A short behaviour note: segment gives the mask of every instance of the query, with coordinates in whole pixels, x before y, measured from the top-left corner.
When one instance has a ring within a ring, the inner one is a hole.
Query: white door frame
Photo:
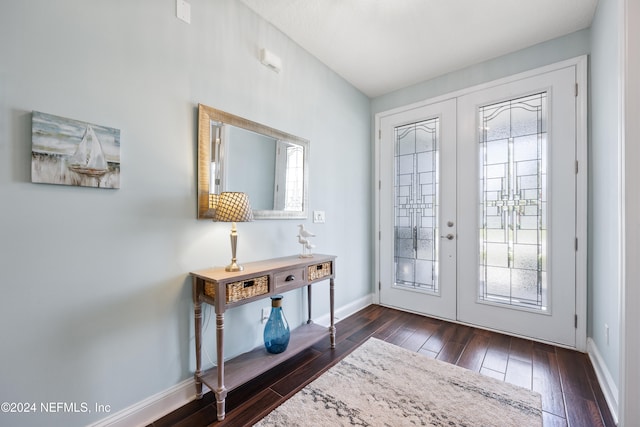
[[[374,153],[374,233],[375,249],[374,253],[376,266],[374,270],[374,302],[380,303],[380,288],[381,280],[379,268],[380,244],[380,217],[378,207],[380,203],[380,173],[381,163],[380,154],[381,132],[380,121],[385,116],[443,101],[450,98],[462,96],[477,91],[531,77],[540,74],[575,65],[578,88],[576,99],[576,158],[579,163],[579,171],[576,177],[576,234],[579,243],[576,253],[576,311],[578,318],[576,333],[576,349],[585,352],[587,345],[587,191],[588,182],[587,141],[587,55],[581,56],[478,85],[440,96],[375,114]]]
[[[637,361],[640,356],[640,339],[637,326],[640,321],[640,312],[638,308],[640,301],[640,288],[637,283],[640,278],[640,266],[637,261],[640,254],[640,236],[638,232],[637,219],[640,214],[640,199],[636,184],[640,178],[640,171],[637,166],[640,159],[640,147],[638,143],[640,136],[640,123],[637,118],[640,111],[640,103],[637,97],[640,86],[637,76],[640,71],[640,27],[640,5],[636,1],[624,0],[619,8],[618,20],[619,24],[621,86],[620,91],[621,114],[619,123],[621,139],[620,179],[622,183],[621,270],[622,274],[620,298],[621,346],[620,350],[619,407],[619,425],[627,426],[640,419],[640,407],[637,403],[640,396],[640,366]]]

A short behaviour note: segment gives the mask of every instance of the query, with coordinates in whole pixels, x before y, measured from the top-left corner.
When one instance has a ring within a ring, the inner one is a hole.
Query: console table
[[[192,272],[195,331],[196,370],[195,375],[197,399],[202,398],[202,383],[206,384],[215,393],[217,404],[217,418],[222,421],[225,416],[225,400],[228,392],[266,371],[329,335],[331,348],[335,348],[334,295],[335,256],[315,254],[311,257],[292,256],[244,264],[244,270],[237,272],[226,272],[224,267],[201,270]],[[271,354],[262,346],[228,361],[224,361],[224,314],[227,309],[242,305],[277,294],[300,288],[307,285],[308,311],[307,323],[292,330],[289,345],[285,352],[278,354]],[[202,303],[210,304],[215,308],[216,320],[217,366],[205,372],[201,370]],[[311,318],[311,284],[330,279],[330,325],[329,329],[313,324]]]

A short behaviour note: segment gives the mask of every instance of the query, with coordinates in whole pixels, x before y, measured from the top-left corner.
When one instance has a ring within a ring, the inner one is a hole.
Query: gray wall
[[[591,29],[591,95],[590,110],[591,136],[590,140],[589,219],[589,304],[590,313],[589,336],[593,339],[615,382],[619,386],[620,326],[619,320],[620,312],[620,233],[621,197],[619,185],[620,165],[619,125],[620,121],[620,92],[619,88],[620,64],[618,32],[618,11],[621,6],[619,0],[600,0]],[[605,324],[609,325],[609,343],[605,336]]]
[[[175,18],[176,0],[107,1],[57,0],[4,1],[0,2],[0,285],[3,291],[0,300],[0,402],[81,402],[109,404],[113,413],[171,387],[190,377],[194,369],[191,285],[187,272],[216,265],[225,265],[230,261],[229,224],[196,220],[196,173],[197,103],[203,103],[311,140],[310,209],[326,210],[326,225],[296,220],[262,221],[238,224],[240,262],[299,253],[296,224],[304,222],[316,235],[317,252],[337,254],[336,305],[342,306],[371,293],[371,168],[364,158],[370,147],[370,100],[236,0],[191,0],[192,24],[187,24]],[[35,110],[121,129],[121,190],[108,190],[30,183],[31,112]],[[228,357],[261,344],[260,310],[269,300],[232,310],[226,315]],[[108,414],[0,415],[1,425],[84,425]],[[302,321],[304,308],[302,291],[285,294],[285,311],[294,326]],[[259,62],[259,50],[264,46],[283,58],[283,71],[275,74]],[[321,284],[316,292],[314,317],[328,313],[328,284]],[[210,355],[215,354],[212,321],[204,345]]]
[[[452,92],[550,64],[589,53],[589,30],[587,29],[506,55],[460,70],[455,71],[439,77],[372,99],[372,115],[378,113]]]

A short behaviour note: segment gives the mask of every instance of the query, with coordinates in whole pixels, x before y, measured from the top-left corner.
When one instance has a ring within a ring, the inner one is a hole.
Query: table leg
[[[227,394],[227,391],[224,385],[224,313],[216,313],[216,318],[217,360],[217,374],[218,386],[215,392],[217,404],[217,417],[220,422],[225,418],[225,402]]]
[[[202,373],[201,368],[201,345],[202,323],[202,310],[200,301],[198,300],[197,287],[197,280],[194,276],[193,281],[193,292],[194,314],[195,344],[196,366],[196,370],[194,375],[195,379],[196,393],[196,398],[201,399],[203,395],[202,392],[202,382],[199,380]]]
[[[335,348],[336,330],[335,326],[334,311],[334,279],[333,276],[330,280],[330,339],[331,349]]]
[[[308,317],[307,324],[309,324],[313,323],[312,318],[312,313],[311,315],[312,309],[312,294],[311,285],[307,285],[308,307]]]

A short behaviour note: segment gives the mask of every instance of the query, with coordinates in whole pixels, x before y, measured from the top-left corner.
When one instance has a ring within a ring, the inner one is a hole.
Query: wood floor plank
[[[381,327],[377,330],[375,332],[372,337],[385,341],[399,329],[403,326],[401,323],[391,321],[393,322],[388,322]]]
[[[601,417],[599,408],[594,400],[585,399],[582,396],[565,393],[565,399],[568,410],[567,411],[567,419],[569,426],[590,427],[603,427],[604,423]]]
[[[533,351],[533,390],[540,393],[542,397],[542,406],[543,410],[563,418],[566,416],[565,411],[565,404],[555,351],[551,352],[535,347]]]
[[[504,381],[505,377],[505,373],[499,372],[488,368],[482,367],[480,371],[480,373],[486,376],[502,381]]]
[[[224,420],[220,422],[216,420],[213,424],[217,426],[250,426],[254,424],[273,410],[282,402],[282,397],[270,389],[266,389],[246,401],[240,406],[233,411],[228,413]]]
[[[600,387],[598,381],[595,371],[590,364],[586,367],[588,375],[588,378],[597,403],[599,408],[607,408],[607,410],[601,410],[601,416],[606,427],[615,427],[616,424],[611,413],[608,409],[608,404],[605,397],[603,392]]]
[[[484,334],[480,334],[474,333],[464,349],[456,365],[478,372],[479,372],[481,368],[489,345],[490,337]]]
[[[549,344],[533,341],[533,346],[534,350],[543,351],[553,353],[555,353],[556,347],[553,346]]]
[[[351,340],[352,342],[361,343],[371,336],[381,327],[390,322],[395,321],[399,317],[401,312],[395,311],[397,310],[393,310],[386,315],[377,317],[372,320],[358,330],[354,332],[343,338]],[[340,337],[337,339],[341,339]]]
[[[443,322],[441,326],[437,330],[426,342],[422,349],[433,352],[439,353],[447,342],[448,342],[450,337],[455,334],[456,325],[448,322]]]
[[[174,427],[184,427],[205,426],[209,425],[213,423],[219,423],[217,420],[216,405],[214,404],[206,407],[170,425]]]
[[[403,330],[404,332],[402,337],[398,336],[398,337],[391,336],[386,340],[389,342],[412,351],[417,351],[432,334],[425,334],[426,329],[427,331],[426,325],[433,325],[433,331],[436,331],[438,323],[426,323],[424,317],[416,314],[409,314],[406,319],[405,323],[402,328],[398,331]]]
[[[388,337],[385,341],[398,346],[402,347],[402,344],[415,332],[416,328],[411,322],[407,322],[397,329],[391,334]]]
[[[449,341],[457,343],[465,346],[469,341],[473,335],[473,328],[466,325],[454,324],[455,326],[453,334],[450,336]]]
[[[532,361],[527,362],[520,359],[509,356],[505,376],[505,381],[512,384],[531,390],[532,388]]]
[[[565,418],[543,411],[543,427],[568,427],[567,421]]]
[[[433,359],[437,358],[438,354],[438,353],[427,350],[423,348],[421,348],[418,352],[423,355],[432,359]]]
[[[152,423],[152,427],[170,427],[175,425],[184,419],[197,412],[212,404],[215,405],[215,397],[214,393],[210,392],[205,394],[202,398],[194,400],[181,407]]]
[[[397,344],[430,357],[448,361],[490,377],[527,386],[540,393],[542,397],[544,427],[581,427],[598,426],[615,427],[587,355],[573,351],[440,320],[421,316],[376,305],[372,305],[337,323],[337,349],[331,350],[327,341],[322,341],[259,377],[229,393],[227,400],[227,418],[222,422],[217,421],[215,400],[212,393],[208,393],[199,401],[194,401],[153,422],[151,427],[183,427],[251,425],[305,385],[320,375],[372,336]]]
[[[564,394],[570,394],[581,397],[588,400],[595,401],[595,397],[592,391],[585,365],[589,363],[585,354],[562,348],[557,348],[556,353],[558,362],[558,366],[563,387]]]
[[[464,345],[456,342],[448,341],[437,356],[436,359],[452,364],[456,364],[465,347]]]
[[[274,384],[282,379],[282,372],[294,372],[319,357],[325,354],[324,349],[328,348],[329,344],[317,343],[316,346],[307,349],[283,363],[277,367],[262,374],[250,381],[229,392],[227,399],[227,405],[229,411],[245,402],[252,396],[267,388],[272,387]]]
[[[359,345],[347,340],[334,350],[329,350],[324,353],[310,362],[285,375],[270,388],[282,396],[287,397],[297,391],[317,377],[354,350]]]
[[[416,329],[407,339],[402,345],[402,347],[411,351],[417,351],[421,349],[426,342],[437,330],[439,326],[439,323],[433,322],[429,322],[422,320]]]
[[[510,346],[510,337],[505,335],[497,334],[493,334],[489,343],[489,347],[487,350],[483,364],[483,367],[497,372],[506,373],[506,371]]]
[[[356,317],[350,316],[341,321],[336,324],[336,342],[339,342],[347,338],[353,334],[361,330],[366,325],[370,323],[376,319],[380,318],[382,311],[381,312],[382,307],[378,306],[377,310],[367,309],[372,306],[368,306],[362,316],[358,316]],[[393,321],[397,317],[397,313],[389,313],[389,321]]]
[[[509,357],[518,359],[529,363],[532,361],[533,341],[524,339],[517,337],[511,337],[510,344]]]
[[[390,314],[389,310],[385,307],[380,305],[372,304],[357,312],[363,316],[361,317],[371,320],[380,317],[381,314],[386,313],[387,315]],[[361,319],[356,319],[356,322],[360,320]],[[399,314],[398,312],[393,314]],[[353,316],[349,316],[348,318]]]

